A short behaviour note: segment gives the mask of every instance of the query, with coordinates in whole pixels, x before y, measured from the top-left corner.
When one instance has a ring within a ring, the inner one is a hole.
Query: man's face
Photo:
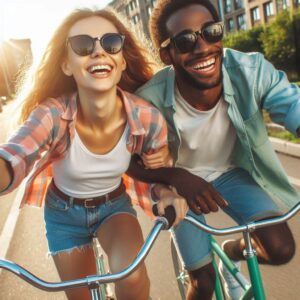
[[[175,70],[178,83],[187,87],[192,86],[198,89],[210,89],[221,84],[222,45],[221,41],[214,43],[209,43],[202,38],[202,36],[198,36],[197,42],[191,51],[186,53],[180,53],[172,41],[168,47],[161,51],[167,51]],[[202,29],[204,25],[215,22],[211,14],[208,9],[201,5],[193,4],[177,11],[168,18],[166,25],[170,38],[186,30],[190,30],[194,32]]]

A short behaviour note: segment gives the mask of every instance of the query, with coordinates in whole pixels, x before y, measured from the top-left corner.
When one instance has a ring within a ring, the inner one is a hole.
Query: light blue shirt
[[[272,120],[277,123],[283,125],[286,129],[295,134],[297,129],[300,125],[300,90],[297,85],[289,83],[284,72],[276,70],[260,53],[244,53],[229,49],[224,49],[224,56],[222,68],[223,80],[223,96],[228,105],[228,114],[237,134],[237,140],[234,148],[233,163],[237,166],[247,170],[261,187],[268,192],[281,208],[290,208],[300,201],[300,195],[290,184],[269,140],[263,118],[262,109],[268,111]],[[168,124],[168,139],[170,150],[176,162],[178,156],[178,152],[181,142],[179,131],[174,118],[176,111],[176,105],[174,93],[175,75],[174,69],[170,66],[161,70],[148,82],[136,91],[138,95],[155,105],[163,114]]]

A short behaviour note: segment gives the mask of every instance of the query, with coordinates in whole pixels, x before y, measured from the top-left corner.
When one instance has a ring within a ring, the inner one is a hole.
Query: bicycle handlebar
[[[0,259],[0,267],[9,271],[13,273],[29,283],[34,286],[40,289],[51,292],[58,291],[63,291],[71,288],[88,286],[93,288],[94,285],[96,287],[100,284],[108,283],[117,281],[122,279],[128,276],[137,269],[141,262],[143,262],[153,245],[161,230],[169,229],[169,222],[167,217],[158,217],[155,221],[155,223],[152,229],[148,235],[142,247],[134,260],[128,267],[121,271],[115,274],[95,275],[73,280],[58,282],[47,282],[40,279],[19,265],[7,260]]]
[[[184,219],[204,231],[210,234],[215,235],[219,235],[219,236],[231,234],[244,232],[247,231],[251,232],[255,230],[256,229],[285,222],[291,218],[300,211],[300,203],[299,203],[293,207],[289,212],[280,216],[269,219],[252,222],[244,225],[235,226],[231,227],[223,228],[218,228],[207,225],[198,221],[194,218],[190,216],[186,216]]]

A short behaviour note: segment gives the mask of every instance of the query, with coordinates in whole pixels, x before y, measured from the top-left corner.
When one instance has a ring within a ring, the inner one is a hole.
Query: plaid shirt
[[[0,156],[6,160],[11,164],[13,172],[13,179],[9,187],[4,191],[0,195],[6,194],[17,188],[25,177],[27,180],[24,195],[21,203],[21,207],[26,204],[42,207],[47,188],[52,178],[52,162],[63,158],[71,143],[74,136],[77,107],[76,103],[77,93],[70,95],[66,95],[56,98],[49,98],[38,106],[31,114],[28,119],[6,143],[0,146]],[[119,89],[118,91],[123,101],[130,130],[126,140],[127,147],[130,152],[139,154],[152,152],[159,149],[167,144],[167,128],[164,119],[158,110],[137,96],[130,94]],[[125,175],[123,175],[128,192],[134,203],[139,203],[142,208],[149,214],[152,206],[149,193],[149,185],[136,181]]]

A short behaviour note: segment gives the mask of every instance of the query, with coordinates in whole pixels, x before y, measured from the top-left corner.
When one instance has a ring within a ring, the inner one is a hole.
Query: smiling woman
[[[148,58],[147,52],[140,47],[135,38],[114,11],[106,10],[78,9],[69,15],[56,30],[34,74],[30,78],[31,84],[22,104],[22,111],[19,128],[6,144],[0,145],[0,195],[11,192],[29,175],[22,204],[32,204],[40,206],[45,195],[45,225],[49,249],[62,280],[67,280],[96,274],[94,256],[90,246],[93,236],[97,237],[108,257],[111,272],[118,272],[127,266],[137,254],[143,242],[142,232],[129,196],[138,196],[141,206],[145,208],[151,208],[148,185],[135,182],[124,175],[129,165],[132,154],[155,153],[167,148],[167,129],[166,124],[160,112],[142,99],[131,93],[153,76],[153,65]],[[116,298],[145,300],[149,297],[149,281],[144,263],[135,272],[125,279],[116,283]],[[89,299],[88,291],[83,289],[67,290],[68,299]],[[170,204],[169,195],[165,202],[161,199],[162,208]],[[158,167],[166,165],[168,161],[161,161]],[[128,183],[127,188],[128,195],[125,190],[124,180]]]

